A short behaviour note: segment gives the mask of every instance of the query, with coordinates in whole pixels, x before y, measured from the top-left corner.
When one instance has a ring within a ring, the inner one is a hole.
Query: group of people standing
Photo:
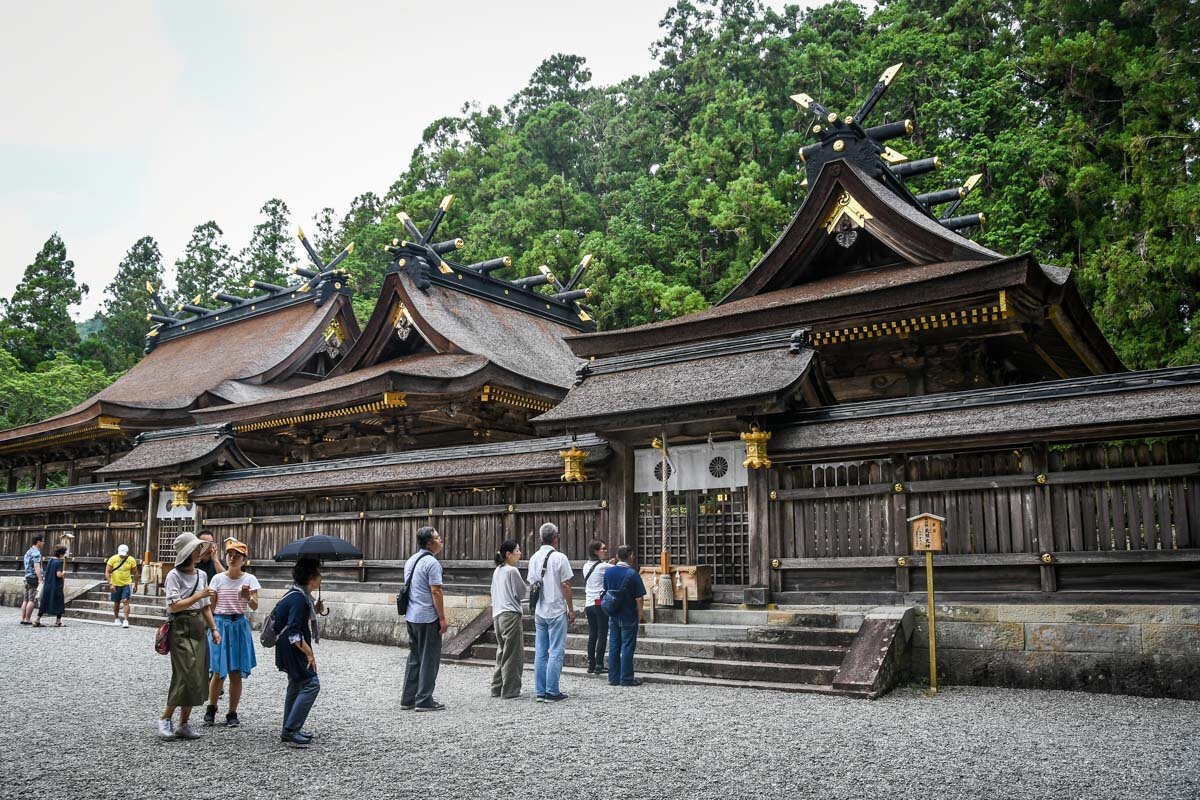
[[[65,608],[65,557],[68,550],[65,545],[55,546],[53,556],[43,565],[42,551],[45,545],[45,537],[39,534],[34,537],[30,548],[23,556],[24,578],[24,590],[20,626],[43,627],[42,621],[43,615],[54,615],[56,627],[64,627],[61,619]],[[36,621],[33,616],[35,609],[37,613]]]
[[[508,699],[520,697],[524,648],[522,602],[528,594],[535,627],[534,687],[536,702],[561,702],[569,697],[559,688],[568,630],[576,618],[571,581],[575,574],[567,556],[560,550],[560,530],[552,523],[544,523],[538,532],[542,547],[529,558],[527,575],[523,581],[517,566],[523,554],[517,541],[505,540],[497,553],[491,589],[497,652],[491,695]],[[595,540],[589,547],[589,560],[584,564],[585,614],[588,626],[588,674],[607,675],[610,686],[639,686],[642,681],[634,676],[633,660],[646,590],[634,566],[635,555],[632,547],[621,545],[615,558],[608,558],[607,543]],[[605,662],[606,639],[609,659]]]

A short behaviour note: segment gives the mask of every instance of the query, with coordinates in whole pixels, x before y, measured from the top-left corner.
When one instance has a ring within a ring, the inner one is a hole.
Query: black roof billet
[[[791,352],[796,353],[809,346],[809,328],[800,328],[793,331],[779,331],[694,343],[620,355],[588,362],[577,370],[577,385],[589,376],[660,366],[686,361],[788,347]]]
[[[197,425],[143,432],[136,437],[134,441],[135,445],[142,444],[146,442],[204,435],[211,435],[215,437],[226,435],[233,436],[235,432],[232,423],[211,423],[213,424]]]

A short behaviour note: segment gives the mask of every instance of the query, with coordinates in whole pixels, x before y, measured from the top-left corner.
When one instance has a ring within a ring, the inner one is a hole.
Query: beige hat
[[[195,550],[199,547],[208,544],[191,533],[183,533],[176,537],[174,544],[174,548],[176,553],[175,566],[178,567],[189,559]]]

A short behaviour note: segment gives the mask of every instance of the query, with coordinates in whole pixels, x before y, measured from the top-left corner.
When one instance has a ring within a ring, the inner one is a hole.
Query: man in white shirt
[[[529,561],[528,582],[532,585],[536,582],[541,582],[541,591],[534,611],[536,635],[535,664],[535,690],[537,702],[556,702],[567,699],[567,695],[560,691],[559,681],[565,653],[567,627],[574,622],[574,610],[570,583],[573,573],[568,557],[557,550],[560,540],[558,527],[552,523],[544,523],[539,532],[542,546]]]

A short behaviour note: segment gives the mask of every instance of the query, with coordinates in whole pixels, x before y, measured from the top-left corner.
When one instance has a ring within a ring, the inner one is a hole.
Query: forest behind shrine
[[[1033,252],[1042,262],[1075,269],[1094,316],[1128,367],[1147,368],[1200,362],[1200,183],[1196,177],[1200,120],[1200,12],[1191,0],[1031,0],[1027,2],[896,0],[864,10],[848,2],[776,12],[752,0],[679,2],[663,16],[660,40],[649,44],[658,67],[609,87],[594,85],[584,58],[559,53],[546,59],[503,108],[465,103],[459,115],[429,121],[420,144],[384,194],[365,191],[343,208],[326,207],[312,220],[294,220],[283,198],[268,199],[249,243],[239,251],[226,241],[218,217],[198,223],[183,254],[162,254],[152,232],[130,245],[94,319],[77,325],[67,311],[90,289],[77,283],[68,243],[51,234],[10,297],[0,302],[0,428],[28,423],[71,407],[108,384],[142,356],[151,305],[147,281],[181,302],[225,288],[237,294],[251,277],[274,283],[298,282],[287,269],[304,261],[294,233],[298,222],[326,260],[352,240],[357,248],[343,264],[352,277],[357,315],[366,320],[389,262],[382,248],[406,234],[395,212],[404,210],[423,226],[446,193],[457,195],[441,231],[466,242],[454,259],[466,263],[509,254],[515,262],[506,277],[535,273],[539,264],[565,276],[586,252],[595,256],[583,285],[594,289],[593,308],[602,328],[623,327],[697,311],[719,300],[765,252],[805,198],[799,148],[812,141],[812,117],[787,98],[802,91],[844,115],[869,91],[885,67],[903,61],[904,68],[873,115],[873,123],[912,118],[916,134],[892,144],[910,158],[939,156],[946,168],[913,182],[915,191],[934,191],[982,171],[984,179],[962,210],[987,214],[975,240],[1005,254]]]

